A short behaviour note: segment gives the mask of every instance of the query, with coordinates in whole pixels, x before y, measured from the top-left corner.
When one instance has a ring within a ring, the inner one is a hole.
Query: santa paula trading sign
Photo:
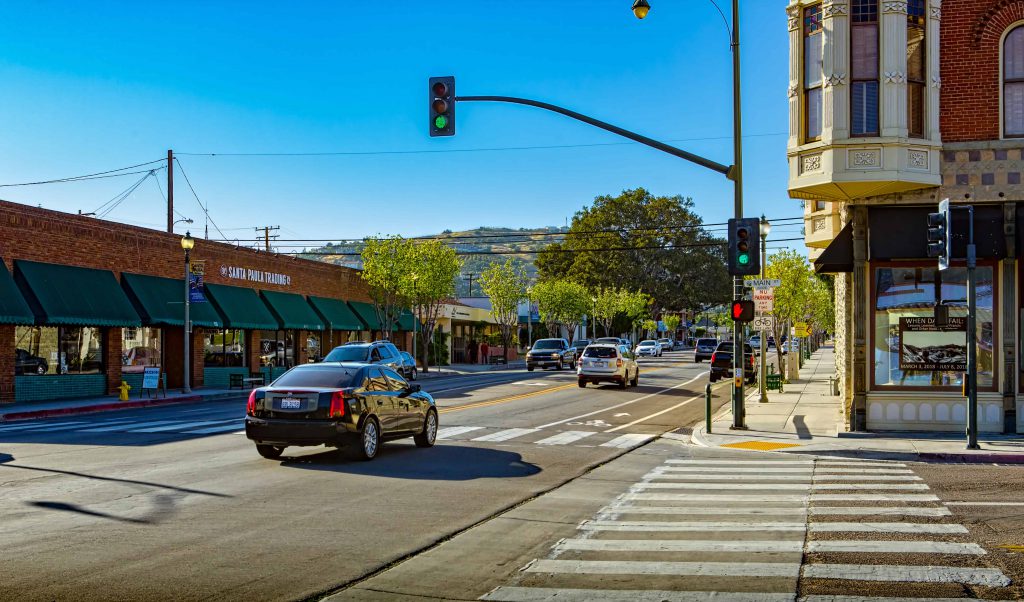
[[[933,317],[900,317],[899,322],[899,370],[946,371],[965,371],[967,355],[966,334],[966,317],[948,317],[948,323],[942,326],[937,325]]]
[[[236,266],[220,265],[220,275],[225,278],[253,282],[286,286],[290,286],[291,282],[291,277],[285,274],[269,272]]]

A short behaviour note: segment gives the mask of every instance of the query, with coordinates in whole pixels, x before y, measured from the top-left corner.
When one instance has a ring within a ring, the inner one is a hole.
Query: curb
[[[922,461],[972,463],[1018,464],[1024,464],[1024,454],[1018,453],[950,453],[928,452],[920,452],[918,455]]]
[[[166,399],[157,399],[120,402],[111,402],[93,405],[37,410],[30,410],[0,414],[0,423],[60,416],[67,416],[130,409],[134,409],[158,406],[193,403],[223,399],[232,399],[237,397],[233,394],[229,395],[208,396],[196,395]]]

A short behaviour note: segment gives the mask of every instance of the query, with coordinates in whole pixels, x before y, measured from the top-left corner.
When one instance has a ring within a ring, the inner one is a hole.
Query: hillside
[[[565,227],[525,228],[518,229],[482,226],[471,230],[454,232],[449,230],[430,236],[440,238],[451,244],[459,253],[464,262],[462,273],[463,278],[458,284],[457,295],[469,296],[469,278],[472,274],[473,294],[480,295],[478,276],[491,262],[502,262],[507,258],[518,259],[524,263],[530,278],[536,277],[534,262],[537,252],[546,245],[562,239],[557,234],[566,232]],[[358,268],[362,266],[358,255],[362,248],[362,243],[345,242],[337,244],[329,244],[322,247],[307,249],[308,253],[300,256],[305,258]]]

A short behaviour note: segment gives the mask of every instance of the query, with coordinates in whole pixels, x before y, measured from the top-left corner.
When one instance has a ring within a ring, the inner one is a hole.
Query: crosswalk
[[[563,431],[550,431],[538,428],[510,428],[502,429],[480,426],[452,426],[439,428],[437,436],[437,441],[459,441],[479,443],[533,444],[543,446],[566,446],[630,449],[642,445],[654,439],[657,435],[645,434],[619,434],[596,431],[571,430]]]
[[[0,424],[0,440],[22,436],[55,433],[111,434],[129,433],[138,434],[177,434],[200,435],[227,433],[244,433],[243,419],[239,417],[191,417],[167,418],[155,420],[142,417],[93,420],[82,419],[68,420],[41,420]]]
[[[968,528],[954,522],[950,511],[918,476],[903,463],[764,456],[755,460],[749,455],[740,458],[673,458],[656,467],[592,517],[577,526],[575,535],[554,543],[548,556],[530,561],[511,582],[486,593],[481,600],[517,602],[614,600],[684,602],[719,600],[804,601],[937,599],[970,596],[980,590],[992,595],[1011,583],[1001,570],[985,565],[986,549],[969,540]]]

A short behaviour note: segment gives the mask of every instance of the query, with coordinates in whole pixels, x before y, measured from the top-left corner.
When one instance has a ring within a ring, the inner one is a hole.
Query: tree
[[[407,310],[412,306],[413,274],[416,256],[415,243],[398,236],[385,238],[365,238],[361,255],[363,266],[361,277],[367,283],[384,338],[390,340],[403,311]]]
[[[651,332],[656,332],[657,328],[657,322],[652,319],[644,319],[641,324],[642,329],[644,332],[645,336],[651,336]]]
[[[520,301],[526,297],[527,275],[522,263],[508,258],[504,263],[493,262],[480,274],[480,280],[484,293],[489,297],[491,304],[491,311],[500,328],[502,343],[504,347],[506,354],[511,347],[513,334],[518,328],[518,309]]]
[[[617,288],[600,288],[595,293],[596,301],[593,310],[593,316],[595,323],[600,324],[604,330],[605,336],[610,336],[610,332],[614,318],[622,312],[624,296],[626,292]]]
[[[444,303],[455,295],[456,280],[463,265],[453,248],[438,240],[430,240],[413,245],[412,271],[410,278],[412,284],[411,297],[414,314],[422,324],[422,336],[419,341],[424,372],[429,372],[429,347],[433,340],[437,324]]]
[[[590,294],[586,287],[574,281],[559,278],[541,281],[532,288],[531,297],[537,301],[541,319],[547,326],[549,333],[557,333],[559,325],[567,329],[569,342],[573,341],[576,329],[579,325],[584,314],[590,311],[592,303]]]
[[[678,329],[681,322],[681,317],[677,314],[670,314],[666,315],[663,315],[662,320],[664,324],[667,333],[675,333]]]
[[[649,317],[653,300],[650,296],[645,293],[638,291],[633,292],[623,291],[620,301],[620,310],[626,317],[629,323],[631,329],[635,329],[643,320]]]
[[[782,335],[787,332],[790,324],[800,321],[805,321],[818,325],[834,323],[834,309],[831,296],[831,290],[826,282],[816,276],[805,258],[794,250],[778,251],[767,259],[766,278],[781,280],[781,285],[774,290],[774,306],[772,315],[775,319],[774,333],[778,361],[781,366],[783,347],[781,343]]]
[[[619,196],[599,196],[592,205],[577,212],[563,242],[550,245],[539,253],[536,263],[541,279],[572,276],[576,280],[594,290],[619,287],[644,292],[655,300],[656,306],[698,311],[709,305],[725,304],[731,297],[731,286],[726,267],[724,242],[703,228],[701,217],[694,212],[692,199],[677,196],[659,198],[641,188],[623,191]]]

